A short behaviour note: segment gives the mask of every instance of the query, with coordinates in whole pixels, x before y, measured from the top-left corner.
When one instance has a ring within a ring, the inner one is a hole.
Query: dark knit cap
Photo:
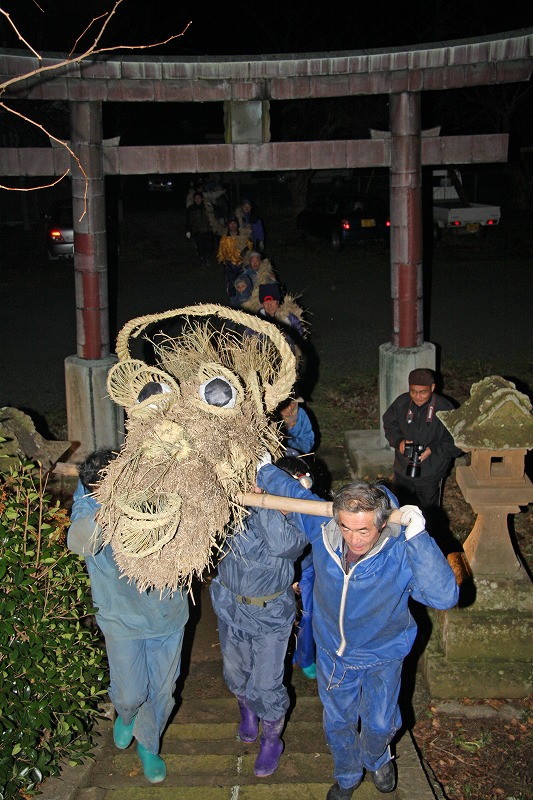
[[[259,300],[262,304],[266,298],[270,298],[281,302],[281,293],[280,288],[278,283],[267,283],[259,285]]]
[[[426,386],[432,386],[435,382],[435,376],[432,370],[425,368],[416,368],[409,373],[408,381],[409,385]]]

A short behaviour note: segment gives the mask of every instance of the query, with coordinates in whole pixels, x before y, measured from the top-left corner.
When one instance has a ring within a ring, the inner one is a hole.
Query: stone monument
[[[508,517],[520,512],[520,508],[533,501],[533,485],[525,473],[524,464],[527,451],[533,447],[533,422],[532,407],[528,397],[517,391],[514,384],[498,376],[492,376],[472,385],[469,399],[457,410],[436,413],[453,437],[456,446],[471,454],[469,466],[458,466],[456,472],[457,482],[465,498],[477,515],[475,524],[464,544],[464,552],[473,573],[470,597],[465,596],[457,608],[444,612],[432,612],[433,635],[421,661],[433,697],[508,698],[525,697],[533,691],[533,587],[530,575],[514,546],[508,524]]]

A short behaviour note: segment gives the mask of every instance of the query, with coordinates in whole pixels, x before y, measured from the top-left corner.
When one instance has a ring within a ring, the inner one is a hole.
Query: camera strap
[[[428,405],[426,413],[426,423],[429,424],[433,421],[435,413],[436,399],[433,393],[431,400]],[[412,423],[414,418],[414,413],[412,407],[412,401],[411,401],[407,412],[406,419],[408,425]]]

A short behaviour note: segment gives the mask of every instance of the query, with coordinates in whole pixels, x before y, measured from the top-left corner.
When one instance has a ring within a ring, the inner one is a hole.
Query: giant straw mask
[[[280,450],[279,429],[269,415],[289,395],[295,380],[295,359],[282,334],[274,325],[249,314],[216,305],[198,305],[134,319],[121,330],[117,339],[118,363],[110,369],[107,385],[111,398],[127,410],[127,438],[118,456],[110,463],[95,494],[101,506],[98,517],[106,544],[110,542],[118,568],[142,590],[152,586],[159,590],[186,587],[210,565],[214,548],[220,547],[230,527],[239,526],[246,512],[233,501],[237,493],[250,491],[254,484],[257,462],[267,450],[277,457]],[[149,325],[175,318],[182,325],[177,336],[163,333],[143,337],[153,350],[153,366],[130,355],[130,346]]]

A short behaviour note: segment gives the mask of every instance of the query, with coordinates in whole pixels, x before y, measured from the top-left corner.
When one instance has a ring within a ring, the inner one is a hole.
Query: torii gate
[[[86,181],[73,161],[72,190],[74,213],[77,326],[77,355],[66,359],[67,406],[69,439],[81,443],[73,459],[80,460],[95,447],[116,445],[117,411],[102,405],[104,378],[113,360],[110,353],[107,288],[104,176],[156,173],[192,173],[390,167],[392,340],[380,348],[380,406],[383,411],[404,387],[406,373],[414,366],[435,366],[435,348],[423,339],[422,288],[422,165],[504,162],[507,158],[507,135],[484,135],[443,137],[422,135],[420,119],[421,92],[528,81],[533,69],[533,28],[477,38],[383,50],[249,57],[130,57],[88,60],[14,84],[5,95],[6,99],[69,100],[71,109],[71,145],[88,175],[87,214],[82,217]],[[102,147],[102,102],[230,102],[236,104],[275,100],[310,99],[371,94],[389,94],[390,136],[383,139],[130,147]],[[60,176],[71,166],[69,153],[62,148],[5,148],[0,150],[0,174],[6,176]],[[0,52],[0,81],[30,73],[40,66],[50,66],[64,59],[49,54],[40,61],[25,52],[4,50]]]

